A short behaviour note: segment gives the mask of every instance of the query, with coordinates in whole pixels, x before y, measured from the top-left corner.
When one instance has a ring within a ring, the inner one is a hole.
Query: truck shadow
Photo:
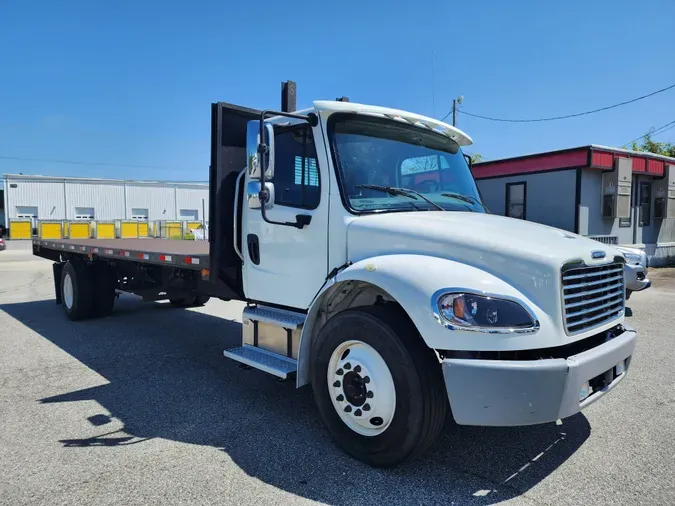
[[[458,427],[450,422],[437,444],[427,455],[394,470],[374,470],[347,456],[332,443],[315,410],[310,387],[297,391],[292,382],[280,382],[260,371],[241,369],[237,364],[222,357],[222,349],[239,344],[240,323],[194,311],[169,308],[163,304],[142,305],[134,300],[121,299],[112,318],[74,323],[67,321],[52,300],[0,305],[1,309],[110,381],[106,384],[39,400],[43,403],[95,400],[101,407],[101,413],[84,420],[73,420],[73,425],[89,424],[100,428],[101,436],[59,441],[64,447],[123,446],[158,438],[220,448],[247,474],[296,495],[331,504],[378,503],[461,503],[490,504],[523,494],[552,473],[576,451],[591,434],[587,419],[580,413],[559,425],[553,424],[519,428]],[[115,418],[125,425],[119,432],[105,428]]]

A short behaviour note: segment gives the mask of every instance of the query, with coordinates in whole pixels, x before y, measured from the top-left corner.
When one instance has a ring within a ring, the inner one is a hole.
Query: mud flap
[[[55,294],[55,301],[58,306],[62,303],[61,294],[61,280],[62,272],[64,264],[62,263],[53,263],[53,275]]]

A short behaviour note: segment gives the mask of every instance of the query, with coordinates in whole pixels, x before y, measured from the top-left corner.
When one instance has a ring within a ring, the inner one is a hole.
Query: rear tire
[[[347,310],[331,318],[320,331],[313,345],[311,376],[315,400],[322,418],[333,438],[347,453],[374,467],[392,467],[418,456],[429,448],[442,430],[448,408],[448,402],[439,362],[432,350],[427,347],[409,318],[397,305],[363,307]],[[394,408],[390,408],[393,388]],[[362,372],[369,376],[357,378]],[[383,415],[373,418],[373,412]],[[354,395],[361,388],[360,395]]]
[[[85,263],[78,260],[69,260],[64,266],[62,270],[60,286],[62,305],[65,314],[67,318],[73,321],[86,319],[92,317],[94,304],[93,297],[92,272]]]

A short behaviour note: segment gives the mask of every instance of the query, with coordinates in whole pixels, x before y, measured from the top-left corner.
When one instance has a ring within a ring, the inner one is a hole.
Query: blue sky
[[[208,179],[210,102],[226,101],[258,108],[279,108],[281,80],[294,79],[298,84],[298,107],[308,107],[313,99],[333,99],[344,94],[354,101],[396,107],[438,117],[445,116],[455,96],[465,95],[464,109],[478,114],[512,118],[554,116],[610,105],[675,83],[673,24],[675,1],[633,1],[502,2],[402,1],[283,2],[268,0],[253,2],[213,1],[24,1],[0,2],[0,156],[170,167],[161,169],[0,160],[0,172],[141,179],[200,180]],[[620,145],[675,119],[675,89],[634,104],[585,117],[546,123],[522,124],[495,123],[459,115],[457,124],[474,138],[474,149],[490,159],[592,143]],[[675,128],[656,139],[675,141]]]

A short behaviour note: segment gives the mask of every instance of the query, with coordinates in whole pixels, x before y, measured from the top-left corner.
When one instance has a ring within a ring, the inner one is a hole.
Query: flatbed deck
[[[173,265],[185,268],[200,269],[209,267],[209,243],[205,241],[196,241],[147,238],[148,239],[61,239],[55,240],[33,239],[34,253],[39,256],[40,249],[44,249],[100,256],[98,257],[117,258],[123,260],[162,265]]]

